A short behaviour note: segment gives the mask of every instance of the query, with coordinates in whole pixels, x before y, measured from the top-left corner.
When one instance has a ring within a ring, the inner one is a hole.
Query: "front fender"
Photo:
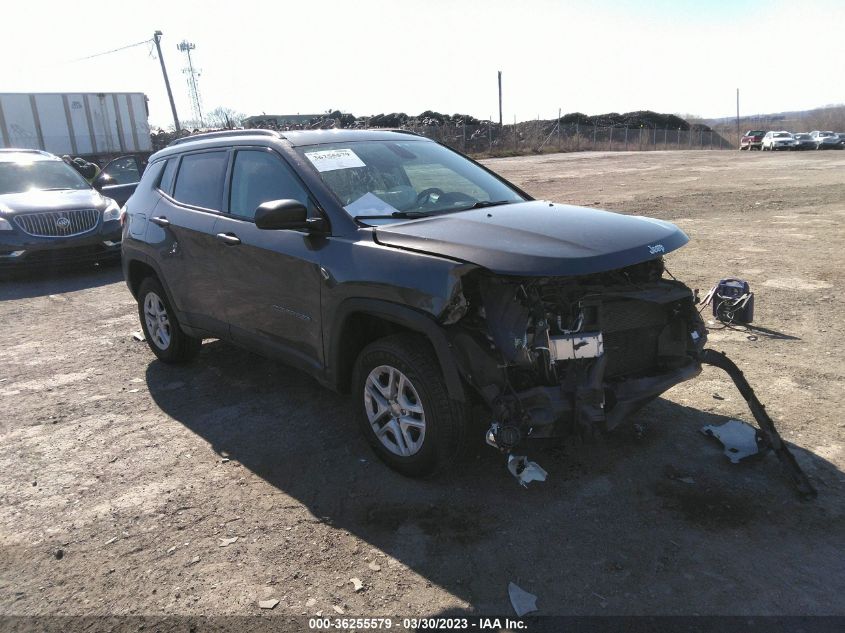
[[[371,315],[396,324],[425,336],[432,345],[445,380],[450,397],[460,402],[465,401],[465,396],[459,373],[448,341],[443,330],[431,315],[403,305],[377,299],[363,298],[351,298],[343,301],[338,307],[331,322],[325,330],[330,335],[326,341],[328,365],[326,375],[328,381],[336,387],[340,384],[343,361],[343,338],[342,333],[350,316],[356,314]]]

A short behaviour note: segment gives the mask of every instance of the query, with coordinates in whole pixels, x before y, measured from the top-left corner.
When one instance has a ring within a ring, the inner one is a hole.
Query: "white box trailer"
[[[147,97],[142,93],[0,93],[0,147],[40,149],[59,155],[65,154],[103,160],[122,154],[151,153],[152,147],[148,118]]]

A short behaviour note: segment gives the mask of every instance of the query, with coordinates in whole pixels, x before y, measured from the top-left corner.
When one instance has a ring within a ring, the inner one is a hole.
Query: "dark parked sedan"
[[[792,148],[794,150],[814,150],[816,146],[815,142],[812,138],[809,133],[795,133],[793,136],[794,144]]]
[[[0,155],[0,268],[40,265],[57,265],[120,257],[121,231],[119,205],[93,188],[80,174],[61,159],[46,152],[35,150],[1,150]]]

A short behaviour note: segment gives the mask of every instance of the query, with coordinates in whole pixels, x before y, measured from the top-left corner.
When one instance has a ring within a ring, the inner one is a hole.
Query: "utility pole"
[[[177,49],[187,54],[188,67],[183,69],[183,73],[187,74],[189,92],[191,100],[194,117],[199,121],[201,127],[204,127],[200,94],[197,82],[197,78],[200,73],[194,69],[190,52],[196,48],[194,43],[184,40],[177,45]]]
[[[736,122],[737,140],[738,145],[741,139],[740,126],[740,117],[739,94],[739,87],[736,90],[736,101],[737,107]]]
[[[176,133],[178,134],[181,129],[170,84],[167,73],[165,64],[161,50],[160,41],[162,35],[161,31],[158,30],[154,32],[154,40],[158,54],[159,59],[165,84],[170,104]]]
[[[500,128],[503,124],[502,105],[502,71],[498,71],[498,90],[499,112],[499,122]]]

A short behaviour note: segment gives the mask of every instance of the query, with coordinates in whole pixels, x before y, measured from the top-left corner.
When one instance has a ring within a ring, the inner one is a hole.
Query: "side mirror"
[[[299,201],[288,199],[263,202],[257,209],[254,220],[257,227],[261,229],[274,230],[300,230],[309,228],[306,207]]]
[[[105,187],[116,184],[115,179],[104,172],[100,172],[92,182],[92,187],[101,193]]]

